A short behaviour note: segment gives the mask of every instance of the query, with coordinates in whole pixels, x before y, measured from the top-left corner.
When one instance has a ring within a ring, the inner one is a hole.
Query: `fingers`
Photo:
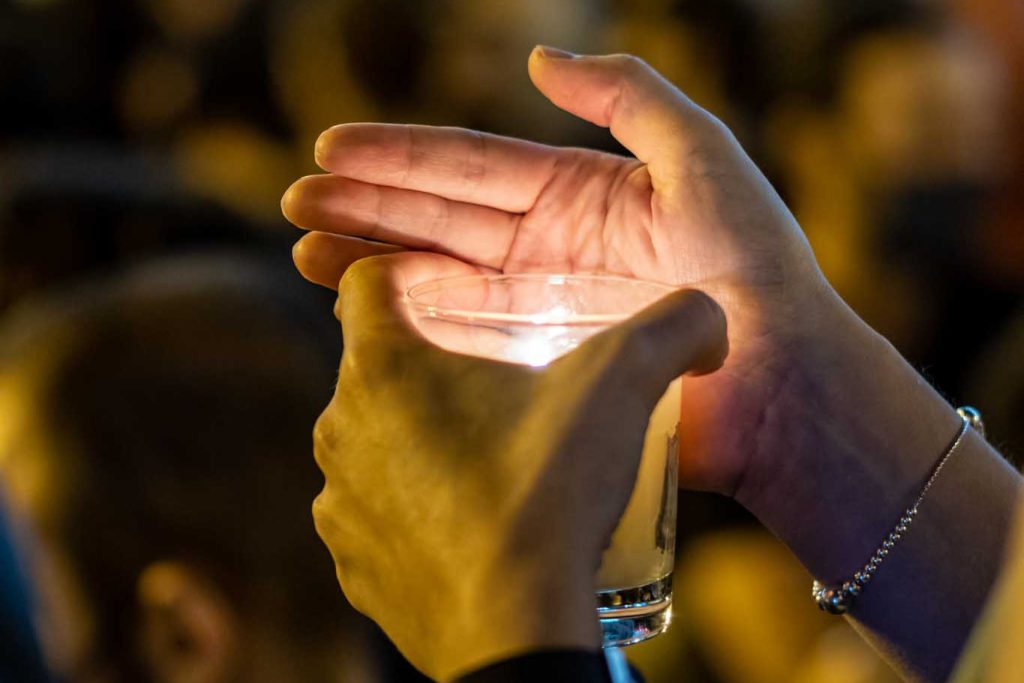
[[[529,210],[552,174],[558,150],[544,145],[464,129],[423,126],[357,123],[339,125],[325,131],[316,142],[316,162],[329,173],[368,183],[419,191],[458,201],[482,205],[514,213],[522,213]]]
[[[345,272],[338,287],[339,295],[336,312],[342,324],[346,353],[362,358],[366,353],[388,348],[393,351],[423,347],[429,343],[409,324],[405,309],[404,295],[410,286],[431,279],[476,274],[478,269],[452,258],[437,254],[414,252],[402,252],[366,258],[353,263]]]
[[[720,368],[728,352],[725,314],[714,300],[698,290],[678,290],[658,301],[623,323],[603,332],[584,343],[578,351],[604,358],[608,366],[608,386],[634,390],[652,408],[672,381],[683,374],[706,374]]]
[[[337,233],[395,243],[412,249],[429,250],[448,254],[490,267],[501,267],[516,233],[519,216],[493,208],[446,199],[427,193],[377,185],[329,175],[314,175],[299,179],[287,191],[282,201],[282,210],[288,220],[305,229]]]
[[[399,252],[403,249],[395,245],[371,242],[365,240],[320,232],[312,232],[303,236],[294,246],[292,252],[293,260],[300,273],[311,282],[336,290],[340,280],[347,268],[357,261],[368,257]]]
[[[581,56],[538,46],[529,57],[529,73],[536,87],[557,106],[590,122],[609,128],[614,137],[649,167],[654,178],[675,172],[687,151],[703,144],[706,136],[716,134],[715,119],[693,102],[640,59],[627,55]]]

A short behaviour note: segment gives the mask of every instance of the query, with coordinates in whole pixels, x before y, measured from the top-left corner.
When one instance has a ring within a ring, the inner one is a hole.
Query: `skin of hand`
[[[649,414],[670,382],[681,373],[708,373],[721,365],[726,352],[725,316],[715,302],[697,290],[679,290],[541,369],[450,353],[426,341],[409,322],[401,297],[407,287],[441,272],[458,272],[466,266],[441,255],[405,253],[364,259],[348,269],[342,281],[336,312],[342,324],[345,346],[336,394],[315,427],[315,455],[327,481],[313,508],[317,530],[333,554],[341,587],[353,605],[376,621],[416,667],[440,681],[507,657],[540,648],[562,647],[596,649],[599,644],[593,589],[599,561],[632,491]]]
[[[857,317],[826,282],[796,220],[726,127],[636,58],[625,56],[578,56],[540,47],[530,55],[529,71],[535,85],[558,107],[608,129],[636,158],[547,146],[459,129],[351,123],[328,129],[317,142],[316,161],[329,173],[299,179],[282,199],[285,216],[308,231],[293,250],[297,266],[308,279],[331,287],[359,257],[408,249],[445,254],[476,270],[514,272],[604,271],[702,289],[719,303],[728,318],[730,355],[719,373],[684,380],[680,448],[680,485],[734,496],[790,547],[814,576],[829,582],[845,580],[861,568],[917,494],[960,423],[954,411],[888,343]],[[945,681],[994,582],[1021,481],[994,449],[972,433],[928,495],[926,510],[891,555],[851,615],[907,670],[925,680]],[[972,547],[972,562],[962,562],[961,547]]]
[[[583,149],[556,148],[459,129],[358,124],[336,126],[323,134],[317,143],[316,160],[330,174],[306,177],[294,183],[283,199],[284,214],[296,225],[314,231],[296,245],[295,260],[304,276],[333,288],[347,265],[362,256],[395,249],[357,239],[365,237],[405,247],[445,253],[481,268],[509,272],[606,272],[699,288],[720,303],[727,313],[736,352],[725,367],[685,400],[684,414],[702,415],[683,435],[682,485],[735,495],[757,452],[751,448],[763,405],[778,389],[787,355],[797,348],[801,337],[814,336],[831,292],[815,263],[806,239],[782,201],[726,128],[635,57],[623,56],[574,58],[536,49],[528,65],[536,86],[559,107],[607,128],[638,158],[630,158]]]

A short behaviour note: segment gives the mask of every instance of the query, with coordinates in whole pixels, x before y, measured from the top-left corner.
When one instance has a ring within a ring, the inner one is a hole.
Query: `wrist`
[[[814,577],[830,584],[851,579],[884,539],[907,506],[914,502],[962,421],[953,408],[918,375],[891,346],[842,305],[821,317],[822,327],[791,349],[791,358],[782,364],[774,399],[755,440],[758,451],[736,497],[789,546]],[[849,615],[877,639],[882,651],[920,680],[945,681],[984,604],[1000,567],[1015,504],[1021,488],[1021,478],[981,436],[970,430],[927,494],[911,528],[893,549]]]
[[[755,440],[757,452],[735,497],[792,548],[814,575],[827,580],[840,578],[863,563],[920,489],[936,459],[961,422],[954,409],[912,369],[892,346],[863,322],[833,293],[829,291],[812,316],[812,328],[797,332],[776,367],[776,387]]]

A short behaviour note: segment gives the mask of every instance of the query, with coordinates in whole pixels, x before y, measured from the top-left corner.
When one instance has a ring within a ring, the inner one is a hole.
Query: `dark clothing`
[[[551,682],[566,683],[611,683],[611,678],[604,655],[600,652],[568,650],[532,653],[500,662],[486,667],[459,679],[457,683],[519,683],[525,681],[533,683]]]

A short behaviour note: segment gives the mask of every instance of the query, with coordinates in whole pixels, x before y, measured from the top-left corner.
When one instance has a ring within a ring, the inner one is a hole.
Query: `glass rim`
[[[472,322],[477,321],[512,324],[578,326],[611,325],[626,320],[637,312],[586,314],[573,315],[570,319],[557,318],[545,313],[532,314],[471,310],[427,303],[416,299],[422,295],[475,282],[497,282],[504,281],[547,282],[562,285],[568,281],[613,283],[618,282],[647,287],[661,292],[659,298],[677,290],[678,286],[620,275],[596,273],[483,273],[469,275],[451,276],[424,281],[407,288],[403,298],[406,305],[430,317],[456,321]]]

